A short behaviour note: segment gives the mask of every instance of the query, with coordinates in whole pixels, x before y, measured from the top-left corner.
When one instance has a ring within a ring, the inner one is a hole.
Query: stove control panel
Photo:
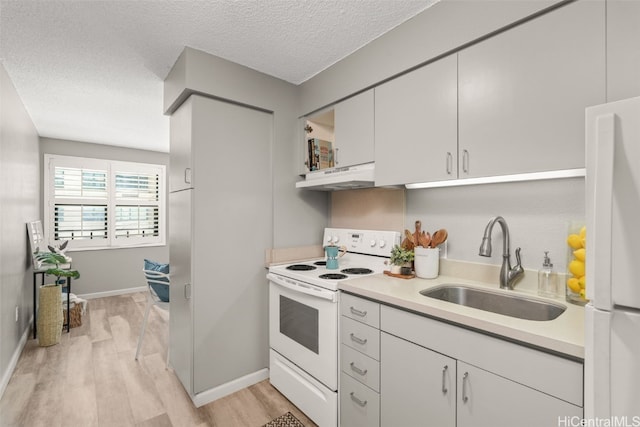
[[[401,235],[399,232],[389,231],[363,230],[334,228],[325,228],[323,241],[325,245],[330,245],[345,246],[349,252],[354,252],[358,253],[388,257],[390,256],[390,252],[394,245],[400,244]]]

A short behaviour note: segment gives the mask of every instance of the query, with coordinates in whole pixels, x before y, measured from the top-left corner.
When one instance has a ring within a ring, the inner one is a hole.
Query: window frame
[[[70,205],[80,204],[84,201],[93,205],[106,205],[106,220],[107,238],[91,239],[82,238],[69,240],[68,251],[116,249],[140,247],[161,246],[166,245],[166,231],[167,216],[166,201],[167,197],[166,188],[166,166],[158,164],[69,156],[53,154],[44,154],[44,199],[43,203],[44,217],[43,223],[46,245],[57,246],[66,239],[55,240],[55,205],[68,200]],[[102,170],[106,171],[107,181],[106,199],[62,198],[55,198],[55,173],[56,167]],[[116,236],[116,206],[126,206],[128,202],[131,206],[149,206],[158,208],[158,235],[122,238]],[[137,175],[144,174],[158,174],[157,192],[158,201],[133,198],[116,198],[116,177],[118,173]]]

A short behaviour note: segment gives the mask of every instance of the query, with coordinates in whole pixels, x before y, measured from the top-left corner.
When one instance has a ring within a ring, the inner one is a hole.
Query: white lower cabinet
[[[583,417],[583,367],[582,363],[416,314],[352,296],[341,300],[358,305],[359,310],[364,310],[363,303],[368,303],[367,311],[376,315],[374,324],[379,324],[379,329],[351,319],[349,306],[344,306],[340,326],[341,330],[340,423],[342,427],[362,426],[375,427],[412,427],[427,426],[452,427],[551,426]]]
[[[582,408],[530,388],[460,361],[457,361],[457,427],[486,427],[516,426],[527,427],[552,426],[568,424],[569,418],[582,419]]]
[[[380,418],[382,426],[425,426],[454,427],[456,423],[456,360],[383,332],[381,332],[381,387]]]

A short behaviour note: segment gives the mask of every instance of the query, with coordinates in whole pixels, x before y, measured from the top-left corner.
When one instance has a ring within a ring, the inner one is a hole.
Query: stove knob
[[[380,248],[384,248],[386,245],[386,244],[385,240],[383,240],[381,239],[378,244]]]
[[[370,242],[370,246],[373,247],[375,247],[377,242],[375,241],[377,240],[373,239]]]
[[[335,243],[338,243],[340,239],[340,237],[338,236],[333,236],[332,240],[334,244]]]
[[[332,236],[326,236],[328,237],[326,239],[327,243],[331,244],[332,242]]]

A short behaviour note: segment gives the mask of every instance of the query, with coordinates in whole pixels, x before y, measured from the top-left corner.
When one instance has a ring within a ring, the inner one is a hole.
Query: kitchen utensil
[[[346,251],[346,247],[342,246],[341,247],[330,245],[324,247],[327,257],[326,264],[326,268],[330,270],[335,270],[339,268],[338,258],[344,255]]]
[[[446,229],[439,229],[434,233],[430,243],[430,248],[434,248],[441,244],[445,242],[448,236],[448,233]]]
[[[402,243],[401,246],[407,250],[411,250],[415,248],[416,244],[415,239],[414,241],[414,236],[409,230],[405,229],[404,234],[405,232],[405,238]]]

